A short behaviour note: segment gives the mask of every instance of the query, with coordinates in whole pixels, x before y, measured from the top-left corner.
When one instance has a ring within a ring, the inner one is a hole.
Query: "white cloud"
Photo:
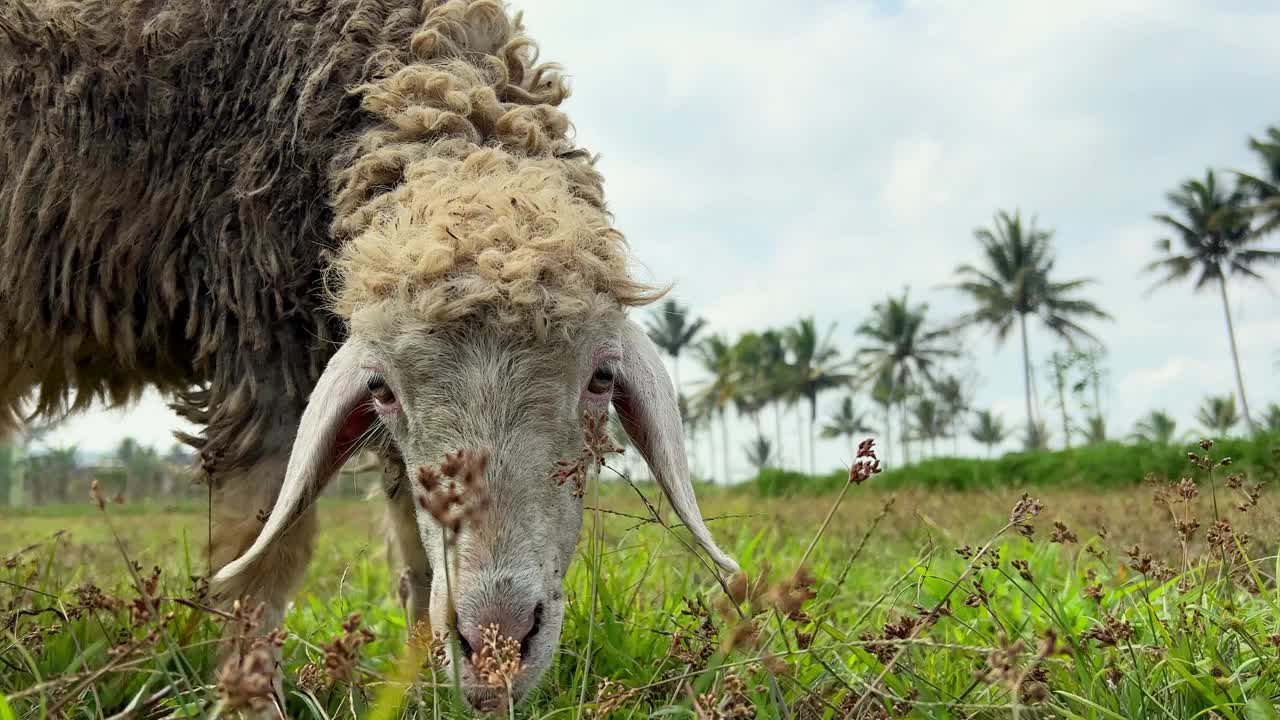
[[[897,143],[894,148],[887,177],[882,193],[882,199],[895,221],[906,223],[916,222],[919,215],[940,209],[946,204],[949,196],[945,180],[939,178],[942,149],[941,144],[927,136]]]
[[[148,390],[139,402],[130,407],[107,410],[102,409],[73,416],[43,440],[44,445],[51,447],[75,445],[79,450],[98,453],[114,450],[125,438],[131,437],[145,445],[166,449],[177,442],[172,431],[179,430],[191,433],[197,430],[192,424],[176,416],[157,392]]]
[[[1176,387],[1177,383],[1185,381],[1193,371],[1213,370],[1212,366],[1207,368],[1202,363],[1197,367],[1184,358],[1170,358],[1160,366],[1135,368],[1123,377],[1120,384],[1125,393],[1141,398],[1161,397]]]

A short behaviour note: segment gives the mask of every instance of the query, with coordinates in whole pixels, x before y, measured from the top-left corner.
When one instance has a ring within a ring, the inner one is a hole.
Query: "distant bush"
[[[760,494],[768,496],[782,496],[802,492],[811,492],[818,489],[819,484],[824,491],[836,485],[832,476],[822,476],[814,477],[799,472],[770,467],[764,467],[757,475],[753,482],[753,486]],[[838,473],[842,478],[844,473]]]
[[[1187,472],[1187,453],[1198,449],[1194,442],[1168,445],[1105,443],[1059,451],[1011,453],[994,459],[953,458],[948,457],[925,460],[904,468],[890,468],[872,481],[879,487],[913,487],[958,490],[1045,486],[1097,488],[1126,487],[1141,483],[1150,472],[1162,477],[1176,477]],[[1222,470],[1223,477],[1230,472],[1250,472],[1257,480],[1280,474],[1280,437],[1271,435],[1252,439],[1234,438],[1216,442],[1214,455],[1232,457],[1232,468]],[[845,472],[837,471],[816,477],[793,471],[765,467],[753,481],[750,488],[765,497],[832,492],[845,482]]]

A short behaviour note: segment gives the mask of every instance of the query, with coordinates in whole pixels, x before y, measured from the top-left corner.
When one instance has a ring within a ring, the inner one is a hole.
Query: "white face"
[[[381,424],[399,448],[416,495],[425,496],[419,473],[438,470],[450,454],[460,450],[486,457],[482,478],[485,512],[473,514],[448,533],[427,500],[416,505],[419,536],[432,568],[430,611],[433,629],[450,629],[462,650],[462,658],[452,657],[471,705],[487,709],[500,694],[482,682],[475,666],[483,657],[484,627],[494,625],[520,656],[521,670],[511,678],[511,695],[521,701],[553,661],[565,610],[563,581],[581,529],[583,505],[572,484],[555,480],[559,461],[578,459],[584,447],[584,417],[604,419],[611,404],[679,519],[705,553],[727,574],[739,567],[715,545],[700,515],[689,478],[676,395],[661,359],[645,332],[613,305],[588,311],[575,327],[540,340],[495,323],[458,321],[446,326],[428,324],[408,311],[374,309],[353,315],[350,339],[331,358],[309,399],[298,429],[281,493],[255,544],[214,578],[220,583],[248,570],[342,465],[355,439]],[[449,584],[445,581],[446,535],[449,539]]]
[[[497,624],[500,635],[518,643],[524,669],[513,678],[512,695],[521,700],[553,661],[565,610],[563,579],[574,553],[582,522],[583,504],[572,482],[557,482],[558,461],[578,459],[584,445],[583,416],[605,420],[614,394],[622,350],[618,335],[621,314],[612,313],[590,320],[569,339],[514,338],[495,325],[463,324],[451,328],[401,327],[391,341],[366,340],[361,366],[369,375],[368,385],[377,417],[397,444],[420,502],[415,503],[420,536],[432,568],[430,609],[433,628],[449,628],[461,649],[460,678],[470,703],[480,707],[498,694],[476,675],[473,654],[484,649],[483,629]],[[486,498],[484,511],[467,515],[454,533],[441,526],[441,510],[429,511],[430,497],[417,480],[420,468],[441,468],[448,454],[458,450],[476,451],[486,457],[482,487],[468,489],[463,504]],[[451,578],[444,578],[447,551]],[[449,588],[455,611],[450,615]]]

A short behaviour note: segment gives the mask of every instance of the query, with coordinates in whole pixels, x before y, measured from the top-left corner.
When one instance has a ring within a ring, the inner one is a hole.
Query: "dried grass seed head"
[[[219,696],[229,709],[259,711],[272,704],[275,676],[275,663],[271,649],[264,644],[253,648],[246,653],[229,658],[219,670],[215,680]]]
[[[343,632],[324,646],[324,666],[325,672],[331,683],[350,682],[354,678],[360,657],[361,648],[375,638],[372,632],[363,627],[361,615],[356,613],[349,616],[342,626]]]
[[[469,449],[458,449],[448,454],[439,467],[426,466],[419,468],[415,493],[416,501],[420,507],[430,513],[440,526],[455,536],[466,522],[477,522],[488,510],[489,498],[485,475],[488,464],[488,456],[484,451]]]

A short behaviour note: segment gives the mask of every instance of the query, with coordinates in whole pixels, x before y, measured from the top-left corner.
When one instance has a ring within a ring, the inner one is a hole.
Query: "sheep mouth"
[[[448,625],[450,639],[456,642],[457,653],[450,660],[461,664],[461,693],[467,704],[475,711],[482,714],[505,712],[509,706],[519,706],[539,680],[545,667],[532,657],[532,644],[545,633],[545,608],[542,602],[535,607],[533,626],[519,646],[519,655],[514,658],[520,662],[520,669],[514,674],[503,678],[505,684],[490,684],[473,663],[474,659],[488,652],[484,648],[476,647],[458,630],[458,619],[455,612]]]
[[[527,662],[530,656],[531,646],[532,642],[539,633],[542,627],[544,611],[544,605],[540,601],[535,608],[533,625],[521,642],[520,647],[520,656],[523,661]]]
[[[477,691],[465,690],[464,693],[468,703],[473,709],[482,714],[495,714],[501,711],[504,705],[503,698],[487,690]]]
[[[527,693],[519,687],[514,687],[509,695],[504,689],[498,689],[482,684],[466,684],[465,679],[461,690],[466,703],[473,709],[482,714],[492,714],[504,712],[511,706],[517,706],[521,705]]]

